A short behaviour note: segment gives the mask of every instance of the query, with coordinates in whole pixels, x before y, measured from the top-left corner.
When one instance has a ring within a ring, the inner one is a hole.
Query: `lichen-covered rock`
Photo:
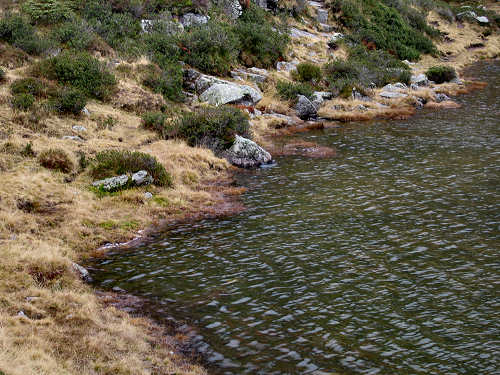
[[[230,149],[226,150],[222,155],[232,164],[244,168],[254,168],[264,164],[268,164],[272,162],[272,158],[270,154],[256,143],[243,137],[237,135],[234,142]]]
[[[317,109],[313,103],[306,97],[302,95],[299,95],[297,103],[295,108],[297,113],[297,115],[300,119],[305,120],[316,117],[317,113]]]
[[[429,81],[426,75],[424,74],[418,74],[420,75],[415,75],[411,77],[411,83],[421,87],[430,85],[429,84]]]
[[[110,192],[111,191],[115,191],[125,187],[128,184],[129,180],[129,176],[125,174],[123,175],[108,178],[101,180],[96,181],[92,183],[93,186],[102,190]]]
[[[197,25],[202,25],[208,23],[210,17],[208,16],[191,13],[187,13],[182,16],[180,20],[181,24],[185,27],[189,27]]]
[[[133,174],[131,178],[134,185],[139,186],[143,185],[147,185],[153,183],[153,177],[146,171],[144,169]]]
[[[258,103],[262,98],[261,91],[246,85],[240,85],[228,83],[217,83],[212,85],[200,95],[199,100],[203,102],[207,102],[213,105],[234,104],[240,104],[252,106]]]

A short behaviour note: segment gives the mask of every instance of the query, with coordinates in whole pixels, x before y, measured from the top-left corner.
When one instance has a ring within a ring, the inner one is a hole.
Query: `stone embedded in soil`
[[[407,97],[409,95],[397,92],[392,92],[384,91],[380,93],[381,98],[382,97],[391,99]]]
[[[62,139],[65,140],[72,140],[78,142],[84,142],[84,139],[78,136],[63,136]]]
[[[420,74],[418,75],[413,75],[411,78],[411,83],[416,85],[419,86],[427,86],[429,85],[429,81],[426,75],[424,74]]]
[[[86,132],[87,130],[84,126],[75,125],[71,128],[75,131],[80,132]]]
[[[108,178],[101,180],[96,181],[92,183],[93,186],[103,190],[106,191],[112,191],[117,190],[124,187],[128,184],[129,179],[128,175],[124,174],[124,175],[117,176]]]

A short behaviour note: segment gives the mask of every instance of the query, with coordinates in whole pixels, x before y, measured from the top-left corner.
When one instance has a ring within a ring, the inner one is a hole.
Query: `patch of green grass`
[[[277,92],[279,97],[285,100],[295,100],[298,95],[301,95],[311,98],[314,92],[314,87],[308,83],[299,83],[284,81],[278,81],[276,85]]]

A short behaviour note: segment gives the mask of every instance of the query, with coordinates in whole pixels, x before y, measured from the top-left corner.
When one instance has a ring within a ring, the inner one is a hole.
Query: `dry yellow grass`
[[[41,112],[17,113],[10,108],[7,84],[0,87],[0,171],[2,182],[0,189],[0,245],[2,252],[0,271],[0,370],[9,375],[46,374],[205,374],[201,367],[189,363],[179,352],[174,339],[167,340],[157,333],[162,329],[146,319],[134,318],[123,312],[101,303],[91,288],[82,283],[72,268],[72,262],[84,259],[105,243],[127,241],[137,236],[140,229],[168,220],[181,219],[191,212],[208,211],[222,202],[222,193],[211,184],[228,178],[230,167],[227,162],[214,156],[210,150],[188,147],[184,142],[159,140],[156,134],[142,129],[138,115],[116,109],[111,104],[91,103],[87,106],[92,115],[75,118],[57,116]],[[100,151],[108,149],[125,149],[146,152],[156,157],[172,175],[175,188],[168,189],[151,186],[129,190],[100,198],[88,188],[93,180],[84,172],[67,175],[42,168],[35,157],[22,156],[21,152],[29,141],[37,154],[49,148],[62,148],[78,166],[77,153],[84,152],[88,158]],[[80,135],[86,142],[61,139],[64,135]],[[22,70],[8,70],[9,80],[22,75]],[[113,118],[111,129],[102,125],[107,118]],[[85,126],[86,132],[73,131],[73,125]],[[153,200],[143,198],[146,190],[154,194]],[[125,87],[129,90],[138,89],[128,82]]]

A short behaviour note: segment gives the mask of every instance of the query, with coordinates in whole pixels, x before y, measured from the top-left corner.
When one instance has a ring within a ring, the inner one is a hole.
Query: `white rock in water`
[[[273,161],[270,154],[256,143],[243,137],[236,135],[235,140],[231,148],[224,152],[223,155],[230,163],[239,167],[248,168],[257,167],[263,164],[267,164]]]

